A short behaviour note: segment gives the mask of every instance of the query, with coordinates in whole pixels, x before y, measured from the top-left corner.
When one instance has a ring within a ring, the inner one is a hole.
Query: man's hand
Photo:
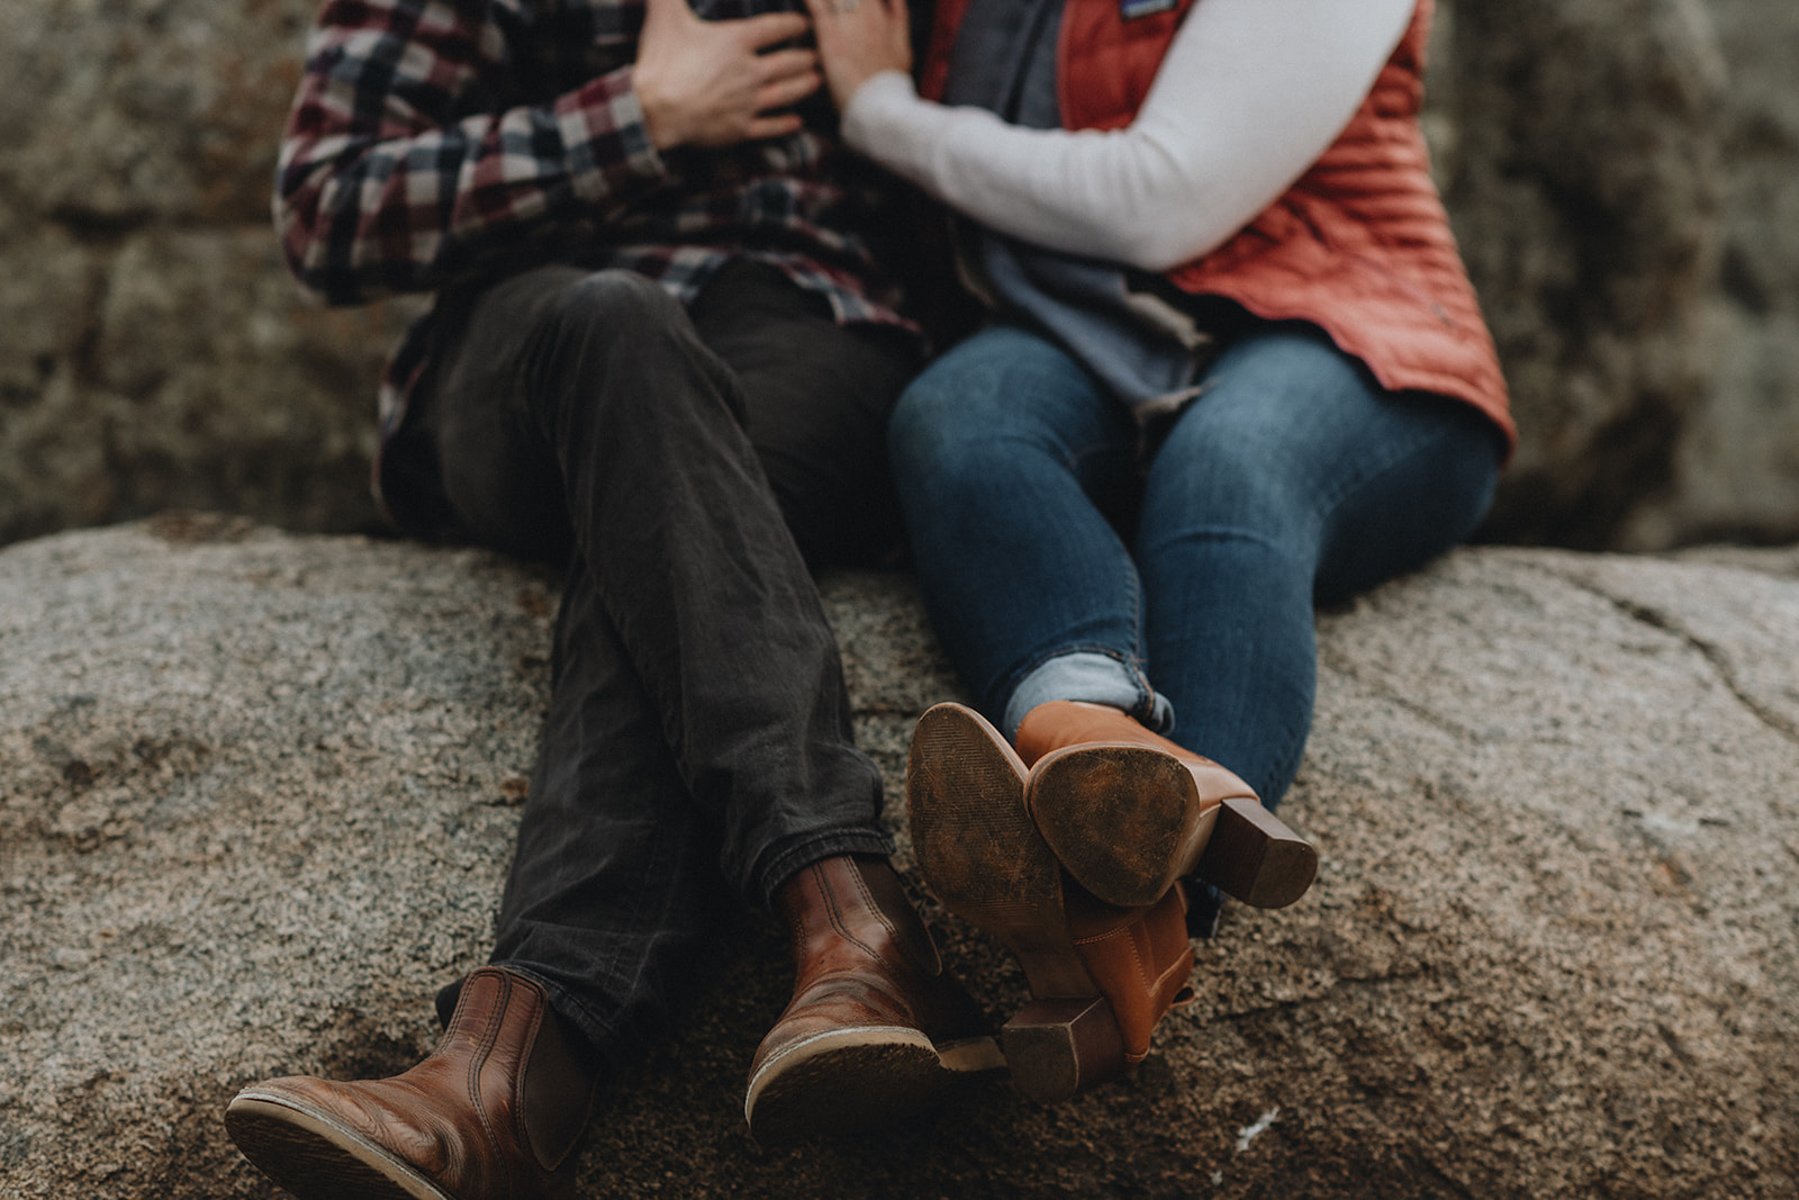
[[[662,151],[681,145],[717,147],[792,134],[802,127],[797,114],[767,115],[790,106],[815,92],[821,83],[816,53],[807,49],[761,50],[804,34],[809,22],[799,13],[769,13],[745,19],[713,22],[700,19],[685,0],[649,0],[633,78],[652,141]]]
[[[912,62],[907,0],[806,0],[813,22],[827,82],[840,112],[847,108],[856,91],[873,75],[892,69],[910,73]]]

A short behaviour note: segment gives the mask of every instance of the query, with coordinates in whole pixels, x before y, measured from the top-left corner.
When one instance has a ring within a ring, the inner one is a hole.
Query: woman
[[[1497,360],[1432,182],[1417,121],[1430,0],[941,0],[919,92],[913,90],[902,0],[810,0],[825,71],[852,146],[917,184],[962,217],[958,257],[992,318],[909,387],[890,424],[890,450],[927,604],[940,635],[987,717],[951,704],[926,712],[914,737],[908,791],[917,861],[946,906],[998,936],[1020,959],[1035,999],[1005,1027],[1007,1058],[1025,1091],[1046,1099],[1067,1095],[1144,1057],[1154,1025],[1182,996],[1193,965],[1188,929],[1209,935],[1221,891],[1265,907],[1291,903],[1310,885],[1316,854],[1270,813],[1295,774],[1311,719],[1315,673],[1313,610],[1417,566],[1467,536],[1484,514],[1513,433]]]

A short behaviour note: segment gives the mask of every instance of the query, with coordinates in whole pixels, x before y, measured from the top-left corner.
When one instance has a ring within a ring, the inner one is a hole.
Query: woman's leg
[[[903,396],[890,426],[890,454],[928,608],[950,656],[985,708],[1010,738],[1024,713],[1048,700],[1082,700],[1156,720],[1158,706],[1141,672],[1141,602],[1136,568],[1107,516],[1131,498],[1137,479],[1137,428],[1130,416],[1056,346],[1018,330],[995,328],[960,346],[927,371]],[[1035,825],[1027,801],[1027,764],[985,720],[957,704],[927,711],[914,736],[906,781],[914,852],[931,889],[950,910],[995,936],[1020,961],[1034,1001],[1006,1024],[1003,1041],[1015,1084],[1045,1103],[1109,1078],[1148,1053],[1152,1030],[1185,986],[1193,965],[1179,892],[1143,909],[1114,908],[1065,883],[1064,870]]]
[[[1249,782],[1270,807],[1282,797],[1297,768],[1310,726],[1315,684],[1314,597],[1334,601],[1421,565],[1467,536],[1489,508],[1501,447],[1488,422],[1463,405],[1437,397],[1389,394],[1319,332],[1282,325],[1236,342],[1207,374],[1206,389],[1174,425],[1151,464],[1136,540],[1147,596],[1149,667],[1156,684],[1174,705],[1174,740],[1219,761]]]
[[[1077,699],[1108,703],[1154,721],[1158,702],[1142,676],[1141,586],[1129,553],[1107,516],[1128,501],[1135,479],[1136,427],[1130,416],[1058,347],[1030,333],[1001,326],[960,344],[921,375],[902,396],[889,427],[889,454],[926,604],[936,630],[983,711],[1010,737],[1024,712],[1043,699]]]

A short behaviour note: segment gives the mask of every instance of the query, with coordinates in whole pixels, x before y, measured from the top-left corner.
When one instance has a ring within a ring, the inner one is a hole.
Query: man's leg
[[[757,1049],[745,1098],[745,1114],[754,1135],[764,1141],[870,1126],[919,1108],[958,1075],[998,1068],[1003,1062],[978,1009],[946,973],[896,874],[882,858],[836,854],[813,858],[773,886],[771,901],[793,934],[795,985],[790,1004]],[[898,527],[885,476],[884,426],[894,399],[916,364],[910,341],[893,331],[839,328],[822,299],[798,289],[770,268],[741,263],[717,276],[692,307],[693,320],[707,346],[729,367],[740,383],[745,428],[799,549],[812,564],[875,561],[889,549]],[[738,878],[744,870],[728,861],[733,847],[754,842],[726,837],[726,874]]]
[[[514,408],[553,458],[577,552],[596,607],[610,620],[703,826],[719,835],[723,873],[742,895],[770,901],[793,931],[797,981],[793,1002],[759,1049],[745,1106],[753,1131],[765,1139],[860,1125],[918,1106],[955,1073],[998,1065],[978,1012],[942,971],[929,938],[885,860],[875,768],[853,748],[836,644],[784,515],[816,533],[814,550],[841,555],[863,539],[834,525],[847,514],[879,513],[866,491],[880,488],[879,472],[857,469],[855,456],[878,456],[880,423],[912,359],[889,338],[842,329],[807,295],[769,269],[741,266],[722,273],[696,304],[697,325],[657,287],[616,272],[571,279],[533,309]],[[630,884],[641,850],[610,865],[623,890],[579,858],[562,871],[540,869],[528,827],[504,912],[498,954],[510,955],[512,918],[549,910],[618,925],[594,900],[660,917],[691,911],[662,879]],[[655,951],[678,949],[679,938],[612,942],[562,916],[522,968],[562,980],[583,1007],[603,1013],[650,1001]],[[587,826],[656,824],[627,787],[612,796],[569,792],[544,825],[558,854]],[[567,755],[609,754],[614,740],[584,727]],[[640,971],[593,970],[603,952]],[[461,490],[446,469],[452,504]]]
[[[546,986],[553,1006],[615,1071],[660,1030],[694,945],[716,917],[716,836],[704,827],[663,733],[661,720],[600,598],[584,554],[574,543],[556,455],[541,435],[523,398],[525,365],[538,332],[588,272],[549,266],[506,280],[481,297],[440,362],[437,383],[420,416],[420,434],[435,456],[447,501],[459,525],[477,540],[518,556],[567,564],[554,641],[550,703],[497,925],[492,964],[527,973]],[[439,1011],[447,1019],[457,999],[460,983],[439,994]]]
[[[665,1008],[686,950],[706,921],[711,865],[698,857],[728,829],[762,818],[750,796],[722,806],[722,823],[694,803],[651,699],[608,615],[582,550],[576,549],[559,619],[550,715],[501,915],[493,960],[549,982],[559,1008],[609,1056],[641,1043]],[[782,514],[804,535],[806,557],[827,562],[876,557],[893,536],[880,433],[893,397],[909,374],[914,352],[902,337],[840,329],[819,302],[768,268],[739,265],[721,274],[694,305],[693,323],[706,348],[729,368],[749,444],[767,472]],[[526,555],[553,555],[567,534],[564,500],[544,489],[564,474],[549,443],[536,429],[529,404],[493,402],[520,386],[516,346],[533,355],[529,331],[561,324],[569,287],[584,295],[609,282],[628,301],[640,282],[552,268],[496,288],[447,365],[442,393],[428,420],[440,448],[447,493],[463,524],[489,543]],[[828,641],[834,687],[818,691],[840,714],[838,749],[851,744],[833,641]],[[618,324],[634,346],[647,340],[628,331],[642,314],[608,315],[601,300],[592,321]],[[612,452],[602,442],[587,458],[605,468]],[[625,458],[613,468],[626,473],[647,461]],[[726,874],[747,880],[749,871],[726,862]],[[700,470],[697,454],[684,461],[682,472]],[[731,656],[720,654],[719,670],[732,669]],[[496,343],[494,327],[513,332]]]
[[[432,1082],[503,1056],[528,1104],[532,1080],[577,1081],[583,1076],[570,1029],[610,1059],[622,1057],[629,1027],[646,1019],[702,908],[695,830],[723,837],[725,870],[740,891],[774,900],[793,930],[800,978],[793,1004],[759,1053],[750,1107],[763,1098],[761,1132],[807,1132],[918,1101],[923,1077],[959,1068],[981,1021],[947,977],[884,858],[874,767],[852,748],[837,652],[811,582],[741,425],[744,400],[734,373],[700,342],[686,314],[660,289],[634,276],[546,269],[501,284],[482,299],[441,372],[436,417],[447,497],[471,532],[495,545],[540,556],[572,541],[574,562],[560,620],[554,703],[495,950],[501,968],[471,975],[440,1051],[398,1080],[342,1085],[307,1079],[264,1085],[286,1115],[244,1111],[246,1151],[264,1128],[264,1168],[307,1187],[368,1159],[464,1198],[489,1194],[493,1170],[536,1176],[551,1168],[532,1147],[479,1144],[421,1162],[408,1149],[419,1119],[438,1129],[504,1116]],[[506,1024],[514,991],[550,1050],[514,1039],[497,1048],[476,1030]],[[827,360],[836,329],[791,347],[796,364]],[[337,1120],[336,1131],[295,1127]],[[565,1019],[535,1018],[552,1004]]]
[[[744,427],[799,550],[812,567],[875,564],[897,546],[901,530],[887,467],[885,429],[893,404],[918,367],[918,351],[910,334],[888,327],[843,328],[836,324],[823,297],[801,290],[769,267],[740,262],[719,272],[691,306],[691,317],[703,343],[736,375],[744,402]]]
[[[853,749],[835,644],[783,516],[809,531],[817,557],[842,557],[882,536],[849,515],[880,515],[881,478],[857,458],[880,460],[879,428],[913,358],[902,342],[839,328],[818,302],[769,269],[739,265],[720,274],[688,316],[658,288],[634,276],[547,270],[498,287],[482,305],[447,368],[434,424],[448,495],[463,524],[491,543],[531,553],[529,538],[566,520],[575,551],[556,642],[556,684],[541,757],[500,919],[494,961],[549,982],[559,1006],[609,1058],[638,1045],[671,996],[670,982],[706,913],[697,834],[721,845],[723,874],[753,899],[769,898],[796,925],[796,890],[847,914],[864,905],[860,894],[834,905],[822,892],[880,893],[898,913],[888,924],[916,925],[882,859],[874,768]],[[713,743],[719,719],[740,723],[754,755],[779,754],[782,768],[733,762],[730,748]],[[852,850],[870,856],[848,876],[803,869]],[[763,867],[768,851],[798,844],[787,866]],[[927,940],[910,955],[936,965]],[[501,345],[487,335],[495,326],[513,331]],[[801,843],[794,830],[825,829]]]
[[[723,890],[716,876],[716,837],[708,834],[686,790],[649,702],[578,558],[569,568],[555,635],[552,695],[497,924],[490,963],[530,974],[548,986],[552,1004],[616,1070],[667,1028],[670,1000],[679,994],[705,931],[717,925]],[[453,987],[439,997],[439,1012],[447,1017],[456,996]]]
[[[243,1089],[226,1112],[232,1135],[248,1157],[287,1189],[309,1200],[346,1195],[438,1196],[459,1200],[498,1195],[571,1196],[577,1143],[606,1059],[621,1060],[637,1040],[628,1031],[654,1017],[659,984],[699,925],[710,855],[696,849],[694,815],[650,707],[575,554],[558,618],[551,709],[501,918],[495,967],[479,970],[438,996],[447,1031],[431,1057],[395,1079],[341,1083],[305,1077],[271,1080]],[[558,559],[569,554],[570,540],[550,454],[513,405],[507,405],[532,319],[567,280],[551,271],[523,275],[489,292],[460,331],[456,351],[441,359],[438,386],[417,412],[406,452],[430,454],[464,526],[480,540],[526,557]],[[583,794],[613,797],[630,806],[579,803]]]
[[[735,373],[704,344],[684,310],[660,286],[625,272],[600,272],[562,287],[529,334],[515,402],[553,456],[576,549],[654,710],[687,789],[708,821],[721,828],[726,879],[742,894],[765,899],[800,865],[834,853],[885,854],[889,846],[878,825],[880,782],[873,764],[853,747],[838,650],[809,574],[744,428],[745,395]],[[801,363],[819,349],[799,344],[790,354]]]

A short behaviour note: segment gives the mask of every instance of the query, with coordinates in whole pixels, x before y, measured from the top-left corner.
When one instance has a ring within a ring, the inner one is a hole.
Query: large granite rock
[[[999,1085],[974,1090],[937,1124],[805,1150],[760,1151],[742,1129],[741,1085],[754,1044],[785,1001],[782,944],[768,920],[730,929],[708,981],[595,1125],[582,1176],[588,1196],[1447,1195],[1791,1196],[1799,1173],[1799,695],[1799,555],[1737,551],[1675,562],[1475,549],[1322,619],[1319,728],[1286,814],[1323,846],[1321,880],[1306,901],[1277,915],[1235,909],[1200,955],[1199,1000],[1167,1023],[1137,1076],[1052,1110],[1030,1106]],[[399,1068],[432,1042],[431,991],[481,961],[542,706],[553,581],[485,555],[355,539],[294,538],[226,520],[170,520],[41,540],[0,552],[0,1141],[0,1195],[153,1200],[271,1196],[224,1138],[221,1106],[244,1081],[285,1071],[372,1072]],[[828,581],[827,607],[844,643],[862,736],[897,786],[908,719],[953,689],[902,579],[857,574]],[[942,920],[947,956],[996,1015],[1020,1000],[1018,975],[979,935]]]
[[[1442,0],[1429,118],[1447,198],[1514,384],[1525,440],[1492,526],[1495,537],[1655,547],[1704,536],[1799,537],[1799,356],[1799,224],[1799,95],[1786,83],[1799,48],[1799,9],[1784,0]],[[0,125],[10,133],[0,156],[0,541],[184,505],[223,508],[300,529],[359,530],[375,520],[364,489],[376,364],[416,303],[329,315],[301,301],[279,262],[265,216],[277,134],[295,81],[311,0],[265,0],[221,7],[206,0],[0,0]]]

